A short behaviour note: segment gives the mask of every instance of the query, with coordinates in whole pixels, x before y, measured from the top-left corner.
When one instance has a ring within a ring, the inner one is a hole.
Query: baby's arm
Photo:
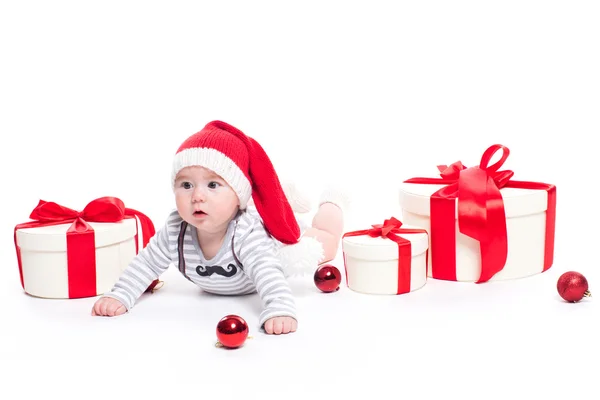
[[[297,322],[295,301],[288,282],[284,276],[279,259],[275,256],[275,242],[264,229],[262,225],[257,222],[253,230],[244,241],[241,247],[239,257],[245,272],[253,281],[263,304],[263,309],[259,318],[259,325],[264,326],[266,333],[284,333],[293,332],[296,328]]]
[[[152,237],[146,247],[142,249],[125,270],[110,292],[105,293],[95,304],[92,311],[92,315],[114,316],[122,314],[132,308],[139,297],[143,294],[150,284],[162,274],[168,267],[171,261],[169,254],[168,231],[167,225]]]

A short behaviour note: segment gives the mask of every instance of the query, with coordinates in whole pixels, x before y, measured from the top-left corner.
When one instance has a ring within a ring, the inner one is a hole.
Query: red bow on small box
[[[15,227],[14,237],[20,274],[21,283],[24,288],[21,258],[16,235],[18,229],[64,224],[72,222],[66,233],[69,298],[91,297],[96,295],[96,280],[95,239],[94,230],[87,222],[96,222],[111,223],[118,222],[126,218],[133,218],[138,217],[142,228],[143,248],[155,233],[153,222],[141,212],[126,207],[122,201],[115,197],[102,197],[92,201],[80,212],[63,206],[53,202],[40,201],[29,216],[33,221],[20,224]],[[136,254],[138,250],[138,235],[136,231]]]
[[[447,185],[431,195],[430,201],[432,276],[437,279],[456,280],[455,202],[458,198],[458,224],[460,232],[480,242],[481,264],[481,273],[478,283],[487,281],[504,268],[508,254],[506,220],[503,199],[499,189],[504,187],[545,190],[548,192],[548,197],[545,245],[544,272],[553,264],[556,194],[556,189],[554,185],[536,182],[520,181],[511,181],[513,171],[498,171],[509,155],[509,148],[497,144],[489,147],[483,154],[479,166],[467,168],[459,161],[447,166],[438,166],[441,178],[414,178],[404,181],[408,183],[429,184],[442,184]],[[501,159],[493,165],[487,166],[498,149],[504,151]]]
[[[392,216],[390,219],[386,219],[383,224],[378,224],[372,225],[373,229],[362,230],[345,233],[342,238],[346,237],[367,235],[373,237],[381,237],[389,239],[397,243],[399,255],[398,258],[398,285],[397,294],[410,292],[411,274],[411,268],[412,250],[410,241],[397,235],[399,234],[428,233],[423,229],[417,229],[401,228],[402,222]],[[348,286],[348,275],[346,270],[346,283]]]

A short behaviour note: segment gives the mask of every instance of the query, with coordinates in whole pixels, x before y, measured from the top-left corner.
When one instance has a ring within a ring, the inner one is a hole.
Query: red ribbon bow
[[[72,222],[66,233],[67,245],[67,251],[69,298],[89,297],[96,296],[95,245],[95,237],[93,228],[87,222],[115,223],[124,219],[138,217],[142,228],[143,238],[142,242],[144,248],[155,233],[153,222],[141,212],[126,207],[122,201],[115,197],[103,197],[94,200],[87,204],[81,212],[68,208],[53,202],[40,201],[29,216],[33,221],[20,224],[15,227],[14,236],[22,287],[24,287],[21,258],[16,235],[18,229],[56,225]],[[136,232],[136,253],[139,251]]]
[[[372,225],[372,229],[347,233],[343,236],[358,236],[357,232],[366,232],[369,236],[374,237],[383,237],[393,239],[397,238],[395,234],[404,233],[428,233],[422,229],[415,229],[401,228],[402,222],[394,217],[389,218],[391,219],[386,219],[383,224],[378,224]]]
[[[500,188],[507,187],[548,190],[548,196],[544,272],[552,265],[553,258],[556,193],[556,186],[543,183],[522,181],[509,181],[514,174],[511,170],[499,171],[509,155],[509,149],[502,145],[497,144],[489,147],[483,154],[479,166],[467,168],[459,161],[447,166],[438,166],[441,178],[414,178],[404,181],[408,183],[433,184],[443,184],[447,185],[431,195],[430,202],[432,269],[433,277],[439,279],[456,280],[455,210],[455,199],[458,199],[458,223],[460,232],[480,242],[481,262],[481,273],[478,283],[487,281],[504,268],[508,254],[506,220],[504,206]],[[501,159],[491,166],[488,165],[495,153],[500,150],[503,152]]]
[[[386,219],[383,224],[378,224],[372,225],[373,229],[362,230],[345,233],[342,238],[346,237],[366,235],[373,237],[381,237],[389,239],[397,243],[399,252],[398,261],[398,287],[397,292],[398,294],[410,292],[411,272],[411,266],[412,250],[410,241],[397,235],[399,234],[428,233],[423,229],[419,229],[401,228],[402,222],[392,216],[390,219]],[[348,275],[346,270],[346,283],[348,286]],[[346,267],[345,259],[344,255],[344,266]]]

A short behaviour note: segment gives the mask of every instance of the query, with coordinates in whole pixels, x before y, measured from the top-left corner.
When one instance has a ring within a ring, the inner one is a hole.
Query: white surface
[[[398,244],[388,238],[374,237],[367,235],[351,236],[343,238],[341,250],[345,253],[345,271],[348,276],[347,287],[358,292],[368,294],[398,294]],[[396,234],[411,242],[410,291],[418,290],[426,284],[427,276],[426,250],[428,246],[428,235],[424,233],[417,233],[413,234]],[[411,229],[418,228],[402,224],[403,229]]]
[[[457,399],[556,398],[600,398],[596,364],[600,356],[598,316],[600,289],[597,228],[600,224],[597,149],[589,143],[600,133],[600,94],[599,2],[519,1],[494,2],[302,2],[293,7],[282,2],[207,2],[205,6],[171,2],[3,2],[0,8],[0,111],[0,168],[2,179],[2,253],[0,356],[2,391],[14,399],[201,398],[272,398],[335,399],[364,398]],[[171,157],[181,142],[211,119],[222,119],[257,137],[283,176],[295,179],[317,199],[323,184],[330,180],[349,186],[353,200],[346,229],[357,230],[399,214],[397,182],[459,159],[473,166],[491,143],[502,143],[512,151],[504,167],[515,170],[515,179],[555,183],[558,189],[556,263],[549,272],[524,279],[482,285],[434,281],[409,296],[367,296],[343,288],[332,294],[320,294],[310,281],[293,281],[301,318],[298,333],[281,337],[266,336],[255,331],[260,307],[257,297],[227,298],[203,295],[172,268],[163,276],[165,287],[142,300],[130,314],[115,319],[90,317],[93,300],[43,300],[22,294],[13,242],[13,226],[25,220],[40,198],[80,209],[94,198],[111,194],[146,214],[160,227],[174,203],[170,185]],[[214,348],[216,323],[227,313],[239,313],[249,321],[254,338],[237,352]],[[565,304],[557,295],[555,284],[562,271],[578,270],[588,277],[593,297],[580,304]]]
[[[67,241],[66,234],[71,224],[61,224],[41,227],[18,229],[17,234],[17,242],[21,249],[21,254],[24,288],[28,294],[39,297],[53,299],[69,299],[69,266],[67,260]],[[109,291],[130,262],[136,254],[135,236],[136,232],[136,219],[129,218],[116,223],[100,223],[88,222],[94,231],[94,241],[96,248],[95,261],[96,283],[96,294],[101,294]]]
[[[509,188],[502,188],[501,192],[505,206],[507,243],[508,252],[505,265],[502,270],[495,274],[489,281],[517,279],[543,272],[544,266],[547,198],[547,191]],[[430,205],[430,196],[444,186],[433,185],[401,183],[399,193],[399,203],[402,210],[402,221],[431,232]],[[480,243],[459,231],[459,224],[458,219],[455,224],[456,246],[456,281],[473,282],[479,280],[481,273],[481,256]],[[428,276],[432,276],[432,263],[431,250],[428,262]],[[455,200],[455,218],[457,214],[458,200]]]

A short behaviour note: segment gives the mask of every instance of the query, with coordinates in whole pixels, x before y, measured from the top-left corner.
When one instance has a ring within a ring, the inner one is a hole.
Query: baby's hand
[[[266,334],[286,334],[291,332],[295,332],[297,328],[297,320],[291,317],[283,316],[285,317],[275,317],[270,319],[265,322],[264,327]]]
[[[101,297],[94,305],[92,311],[92,316],[117,316],[123,314],[127,311],[125,306],[118,300],[108,297]]]

